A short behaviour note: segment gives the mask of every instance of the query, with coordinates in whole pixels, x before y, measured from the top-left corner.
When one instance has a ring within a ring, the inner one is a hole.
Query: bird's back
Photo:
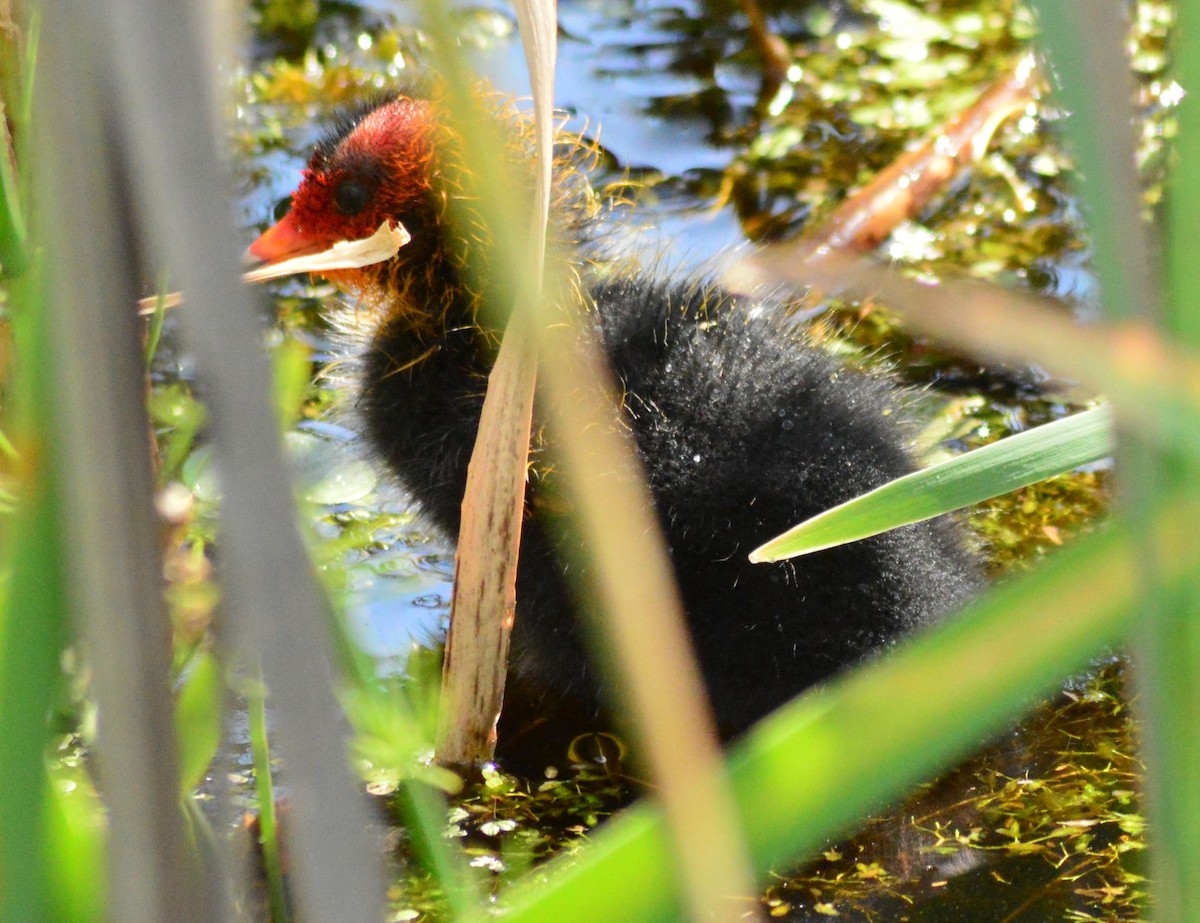
[[[738,303],[709,286],[683,287],[632,275],[601,282],[592,291],[596,327],[618,383],[671,553],[691,628],[723,734],[731,736],[805,688],[887,646],[904,633],[960,607],[979,586],[979,570],[956,523],[944,520],[920,524],[781,564],[752,565],[746,557],[752,548],[801,520],[912,470],[904,442],[909,434],[903,394],[884,380],[846,370],[779,322],[768,304]],[[575,639],[555,638],[554,612],[540,611],[537,597],[519,604],[514,646],[524,673],[590,695],[594,674],[569,676]],[[545,537],[535,530],[530,545],[545,549]],[[550,566],[550,555],[539,549],[534,558]]]

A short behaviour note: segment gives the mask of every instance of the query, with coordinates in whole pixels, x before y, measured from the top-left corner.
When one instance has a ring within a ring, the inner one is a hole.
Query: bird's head
[[[327,250],[338,242],[370,238],[385,222],[412,228],[427,223],[432,204],[436,125],[432,116],[433,104],[426,100],[397,96],[342,116],[318,144],[293,195],[289,211],[250,245],[249,254],[269,265]],[[356,269],[320,270],[321,274],[344,290],[359,291],[381,273],[380,266],[368,266]]]
[[[435,92],[430,98],[401,95],[389,97],[341,116],[316,147],[285,215],[250,245],[249,253],[267,266],[288,262],[287,272],[314,272],[387,315],[436,333],[451,313],[473,324],[490,286],[504,286],[508,277],[490,275],[495,233],[477,208],[482,191],[465,157],[463,141],[444,117],[446,103]],[[587,257],[581,245],[599,206],[586,174],[596,156],[597,147],[578,136],[560,136],[552,197],[549,235],[562,265],[573,279],[577,262]],[[533,123],[504,97],[482,93],[480,99],[496,119],[498,147],[486,156],[505,158],[517,188],[518,208],[532,203]],[[385,225],[402,226],[411,239],[397,250],[353,264],[355,268],[313,268],[296,258],[325,253],[337,243],[370,239]],[[528,214],[517,214],[512,227],[528,228]]]

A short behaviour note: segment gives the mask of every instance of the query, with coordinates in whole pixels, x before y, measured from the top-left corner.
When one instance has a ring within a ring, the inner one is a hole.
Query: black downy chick
[[[730,738],[796,694],[961,606],[979,588],[980,570],[955,522],[942,518],[777,565],[751,565],[747,552],[795,523],[914,469],[904,443],[911,434],[904,394],[882,379],[847,370],[804,340],[771,303],[732,297],[702,282],[642,274],[637,267],[597,263],[589,211],[576,176],[558,179],[554,225],[558,240],[579,241],[565,256],[587,294],[584,317],[596,333],[623,393],[623,414],[644,464],[721,734]],[[359,407],[370,441],[433,523],[450,537],[458,534],[461,500],[498,333],[483,326],[466,265],[487,258],[487,245],[462,236],[461,166],[452,137],[439,124],[437,103],[398,95],[346,117],[316,149],[287,214],[252,245],[251,253],[271,263],[369,235],[386,220],[402,222],[414,238],[385,264],[325,274],[379,317],[363,358]],[[531,477],[521,551],[510,671],[517,684],[594,716],[605,703],[602,674],[588,658],[563,561],[575,559],[562,544],[554,485]]]

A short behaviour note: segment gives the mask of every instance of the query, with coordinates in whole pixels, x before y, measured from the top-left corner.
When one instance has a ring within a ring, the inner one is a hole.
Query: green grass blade
[[[777,561],[841,545],[977,503],[1112,455],[1115,446],[1113,413],[1109,407],[1099,407],[1027,431],[893,481],[809,519],[750,552],[750,560],[756,563]]]
[[[167,274],[164,272],[160,274],[157,294],[154,311],[150,318],[144,353],[147,366],[151,366],[157,351],[165,319],[167,298],[169,292]]]
[[[279,828],[271,766],[271,757],[268,736],[265,688],[260,678],[253,681],[253,688],[246,694],[250,742],[253,756],[256,792],[259,803],[259,841],[267,885],[270,920],[274,923],[286,923],[290,918],[280,848]]]
[[[262,348],[261,323],[237,277],[226,170],[215,155],[214,139],[227,136],[216,117],[225,109],[213,99],[219,52],[207,4],[113,0],[103,5],[52,3],[43,5],[43,16],[67,6],[86,12],[96,72],[112,77],[104,83],[114,102],[100,108],[120,113],[105,137],[119,139],[123,151],[136,151],[137,180],[122,214],[134,214],[143,240],[154,242],[155,264],[167,267],[190,304],[179,316],[180,334],[204,377],[215,456],[220,463],[222,620],[232,637],[257,651],[272,698],[272,741],[288,762],[293,809],[289,816],[289,858],[297,915],[312,920],[378,920],[384,918],[382,869],[369,838],[367,807],[354,791],[345,757],[344,725],[338,723],[328,651],[327,608],[297,526],[289,479],[271,475],[285,470],[276,421],[267,399],[269,384]],[[70,34],[60,18],[44,22],[46,35]],[[41,47],[43,75],[50,75],[47,58],[59,41]]]
[[[1147,775],[1145,787],[1150,828],[1150,879],[1154,882],[1153,911],[1155,920],[1194,919],[1200,914],[1200,711],[1200,594],[1194,581],[1175,588],[1160,588],[1140,623],[1135,651]],[[1194,349],[1200,344],[1200,271],[1195,258],[1195,235],[1200,225],[1197,210],[1200,194],[1200,117],[1192,98],[1179,106],[1175,153],[1162,216],[1166,273],[1163,279],[1165,336]],[[1135,503],[1167,484],[1180,489],[1192,488],[1200,474],[1200,462],[1179,452],[1164,452],[1159,459],[1160,470],[1146,478],[1143,467],[1126,464],[1126,485]],[[1178,23],[1172,31],[1172,59],[1175,78],[1192,91],[1200,74],[1199,6],[1192,2],[1177,4]],[[1147,547],[1151,561],[1160,549]],[[1200,548],[1193,547],[1192,561]]]
[[[95,923],[105,919],[107,881],[103,873],[106,861],[106,818],[99,798],[86,774],[80,768],[67,768],[59,764],[46,788],[49,850],[46,862],[52,885],[53,920],[57,923]]]
[[[215,656],[209,652],[202,652],[192,663],[177,696],[175,718],[181,798],[189,798],[193,788],[200,784],[221,744],[222,732],[223,679],[220,666]]]
[[[1044,40],[1061,81],[1060,96],[1073,116],[1064,124],[1082,175],[1083,210],[1092,220],[1089,230],[1106,316],[1153,325],[1164,342],[1194,351],[1200,343],[1200,275],[1194,255],[1200,175],[1197,164],[1200,129],[1194,100],[1178,106],[1171,175],[1158,225],[1139,218],[1146,205],[1134,167],[1134,98],[1125,61],[1117,60],[1127,49],[1128,15],[1150,16],[1149,6],[1097,5],[1086,10],[1077,4],[1040,0]],[[1200,596],[1193,583],[1170,587],[1161,575],[1163,564],[1150,517],[1166,493],[1190,488],[1200,476],[1198,457],[1173,445],[1130,439],[1118,459],[1123,505],[1145,537],[1140,614],[1134,646],[1148,817],[1154,919],[1191,920],[1200,917],[1200,717]],[[1173,75],[1183,87],[1194,88],[1197,75],[1197,4],[1174,4],[1178,21],[1171,31]],[[1148,238],[1162,227],[1166,275],[1153,276],[1163,266]],[[1179,389],[1183,379],[1159,373],[1154,377],[1168,388]],[[1194,421],[1175,428],[1195,439],[1200,430]],[[1181,552],[1195,562],[1200,544]]]
[[[40,859],[47,847],[47,820],[45,760],[49,732],[46,717],[62,683],[59,659],[66,635],[67,599],[66,549],[57,466],[50,463],[54,409],[50,398],[54,373],[43,288],[28,274],[12,289],[14,352],[22,357],[13,385],[14,437],[22,457],[41,460],[41,465],[26,465],[19,487],[20,502],[3,538],[3,562],[10,572],[6,584],[0,586],[0,741],[0,870],[0,920],[36,921],[48,918],[52,888],[48,880],[49,870]]]
[[[0,919],[7,921],[35,921],[47,919],[51,891],[46,865],[39,860],[47,846],[47,821],[45,761],[48,734],[46,716],[61,683],[59,659],[65,633],[63,621],[66,610],[65,543],[61,540],[60,497],[45,469],[29,481],[13,526],[8,562],[12,569],[5,600],[0,600],[0,730],[0,812]]]

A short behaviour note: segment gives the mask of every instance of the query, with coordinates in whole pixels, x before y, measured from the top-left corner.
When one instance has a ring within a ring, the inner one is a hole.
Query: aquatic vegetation
[[[838,17],[811,5],[785,22],[797,66],[774,96],[758,100],[755,68],[740,31],[726,42],[717,10],[702,18],[655,12],[653,41],[626,43],[618,22],[608,80],[644,82],[640,110],[675,127],[698,124],[721,148],[704,147],[695,165],[678,166],[693,150],[680,143],[668,172],[640,162],[626,174],[618,133],[600,179],[639,203],[647,220],[700,222],[706,212],[727,208],[752,240],[769,241],[821,220],[833,204],[972,97],[982,83],[1028,46],[1035,22],[1016,2],[855,0]],[[1013,735],[869,822],[854,840],[826,844],[821,858],[791,873],[780,860],[762,905],[772,917],[870,914],[980,900],[1004,908],[1039,888],[1039,907],[1068,919],[1136,919],[1146,902],[1137,738],[1119,665],[1103,664],[1037,710]],[[403,611],[401,634],[432,642],[443,625],[453,562],[355,454],[355,436],[330,417],[339,386],[325,371],[338,351],[337,336],[318,316],[329,289],[294,280],[278,286],[272,347],[278,412],[300,479],[314,560],[337,605],[338,665],[352,690],[343,704],[358,737],[354,760],[364,782],[386,799],[398,861],[389,901],[394,919],[439,918],[462,912],[456,885],[404,831],[416,831],[413,777],[452,791],[454,779],[423,766],[432,684],[413,679],[423,655],[381,642],[374,619],[384,605]],[[1062,114],[1045,103],[1000,128],[989,154],[945,194],[895,232],[885,248],[895,265],[922,278],[969,275],[1053,295],[1082,317],[1096,310],[1089,238],[1081,229]],[[52,751],[54,835],[82,856],[74,874],[60,870],[62,901],[79,909],[99,899],[87,876],[100,866],[96,795],[86,770],[95,736],[87,662],[51,633],[26,651],[9,646],[14,598],[53,626],[66,607],[61,556],[68,539],[53,530],[53,499],[27,478],[42,456],[7,415],[37,364],[14,369],[13,348],[0,332],[0,533],[16,535],[0,585],[0,687],[9,724],[54,707],[61,748]],[[234,137],[245,224],[260,225],[295,177],[314,119],[367,89],[412,80],[436,54],[427,34],[375,6],[265,0],[253,4],[254,58],[232,83],[239,123]],[[149,413],[156,441],[166,601],[174,637],[170,673],[189,747],[179,753],[187,786],[213,749],[223,683],[244,691],[247,677],[217,675],[213,631],[222,629],[220,481],[210,456],[206,393],[168,315],[161,342],[151,346]],[[626,762],[606,748],[561,756],[552,779],[523,780],[493,771],[452,797],[448,819],[436,805],[425,826],[452,834],[479,894],[515,894],[515,915],[530,914],[528,868],[589,841],[635,843],[655,822],[643,806],[602,824],[631,798]],[[876,300],[835,303],[810,322],[822,347],[855,366],[884,366],[922,390],[917,402],[926,429],[918,444],[931,461],[1072,413],[1095,396],[1026,368],[987,368],[912,334],[902,315]],[[1098,464],[987,502],[969,513],[972,528],[998,576],[1012,579],[1096,527],[1108,504],[1113,472]],[[1170,4],[1136,4],[1134,67],[1143,119],[1139,160],[1146,212],[1159,211],[1178,90],[1165,47],[1173,20]],[[478,50],[509,48],[514,22],[500,13],[478,10],[460,13],[463,38]],[[19,287],[18,221],[0,227],[6,294],[0,325],[7,326]],[[16,850],[38,845],[37,828],[7,828],[0,873]],[[686,70],[688,83],[661,87],[648,80],[665,54]],[[43,742],[9,749],[0,768],[41,761]],[[732,765],[742,784],[764,765],[739,752]],[[26,791],[14,788],[1,816],[21,818]],[[948,668],[935,679],[952,698],[963,678]],[[849,819],[820,815],[813,829],[842,829]],[[832,707],[843,708],[856,686],[831,690]],[[1020,645],[1034,655],[1043,641],[1031,627]],[[732,62],[703,57],[709,48],[739,52]],[[190,805],[217,802],[208,783]],[[250,807],[255,799],[247,786],[236,793]]]

